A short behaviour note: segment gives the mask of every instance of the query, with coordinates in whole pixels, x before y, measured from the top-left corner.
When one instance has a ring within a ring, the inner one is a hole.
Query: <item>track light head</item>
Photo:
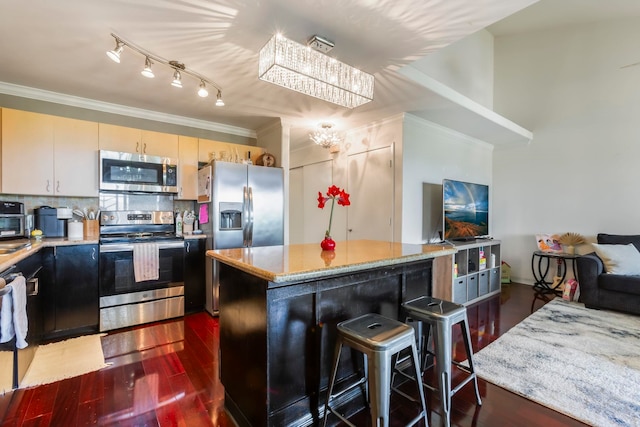
[[[145,63],[145,67],[141,72],[142,75],[148,78],[153,78],[155,77],[153,72],[151,68],[152,63],[148,56],[146,58]]]
[[[217,99],[215,105],[219,107],[221,107],[225,105],[224,101],[223,101],[221,92],[222,91],[218,90],[217,95]]]
[[[204,80],[201,80],[199,87],[198,94],[201,97],[207,97],[208,95],[208,91],[206,88],[206,86]]]
[[[174,71],[173,80],[171,84],[171,85],[175,87],[182,88],[181,76],[180,72],[176,69]]]
[[[106,52],[107,56],[115,62],[120,64],[120,55],[124,49],[124,43],[120,40],[116,38],[116,46],[113,50],[109,51]]]

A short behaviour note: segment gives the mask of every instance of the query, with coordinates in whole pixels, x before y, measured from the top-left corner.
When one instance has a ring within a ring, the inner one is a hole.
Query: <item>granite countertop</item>
[[[214,259],[271,282],[280,283],[313,279],[331,275],[354,272],[379,267],[389,266],[457,253],[456,249],[451,245],[415,244],[408,244],[367,240],[337,242],[335,251],[322,251],[318,243],[245,248],[209,250],[206,254]]]
[[[81,240],[70,240],[62,237],[60,238],[45,238],[39,242],[34,239],[30,240],[32,246],[24,248],[12,253],[0,255],[0,272],[25,259],[37,252],[46,247],[64,246],[79,245],[98,244],[99,242],[98,238],[85,239]]]
[[[184,234],[183,237],[184,240],[205,239],[208,237],[206,233],[196,234],[190,233],[192,234]]]

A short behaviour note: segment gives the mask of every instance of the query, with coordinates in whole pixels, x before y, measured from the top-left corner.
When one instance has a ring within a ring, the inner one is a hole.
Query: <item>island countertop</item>
[[[453,254],[457,252],[455,247],[447,245],[427,245],[365,240],[337,242],[335,251],[322,251],[318,243],[228,249],[208,250],[206,255],[248,273],[274,283],[282,283],[320,278],[331,275],[356,272],[376,267],[390,266]]]

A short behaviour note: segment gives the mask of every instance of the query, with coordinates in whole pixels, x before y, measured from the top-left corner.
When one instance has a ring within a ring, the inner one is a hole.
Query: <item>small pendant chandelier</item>
[[[320,129],[314,132],[309,135],[311,140],[316,144],[325,148],[330,148],[338,145],[342,142],[342,138],[337,132],[332,130],[334,124],[325,122],[320,124]]]

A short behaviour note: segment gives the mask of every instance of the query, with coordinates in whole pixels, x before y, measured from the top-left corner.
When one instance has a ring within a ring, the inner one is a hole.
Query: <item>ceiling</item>
[[[342,0],[338,3],[327,0],[155,0],[65,1],[34,0],[0,3],[0,33],[3,64],[0,68],[0,81],[5,92],[15,85],[176,116],[255,131],[279,118],[305,133],[322,121],[331,121],[340,129],[347,129],[413,109],[428,112],[431,92],[396,71],[402,67],[525,8],[537,0]],[[336,45],[329,55],[376,75],[374,101],[352,110],[347,109],[261,81],[257,77],[258,51],[277,30],[302,44],[315,33],[332,40]],[[595,19],[606,14],[640,15],[640,2],[632,0],[542,0],[528,9],[488,28],[497,36],[569,21]],[[184,87],[179,90],[170,86],[172,69],[156,64],[154,80],[139,75],[145,58],[125,48],[120,65],[110,61],[104,53],[114,47],[112,32],[161,57],[178,61],[215,82],[222,88],[226,107],[214,107],[215,97],[201,98],[195,95],[199,81],[183,77]]]

